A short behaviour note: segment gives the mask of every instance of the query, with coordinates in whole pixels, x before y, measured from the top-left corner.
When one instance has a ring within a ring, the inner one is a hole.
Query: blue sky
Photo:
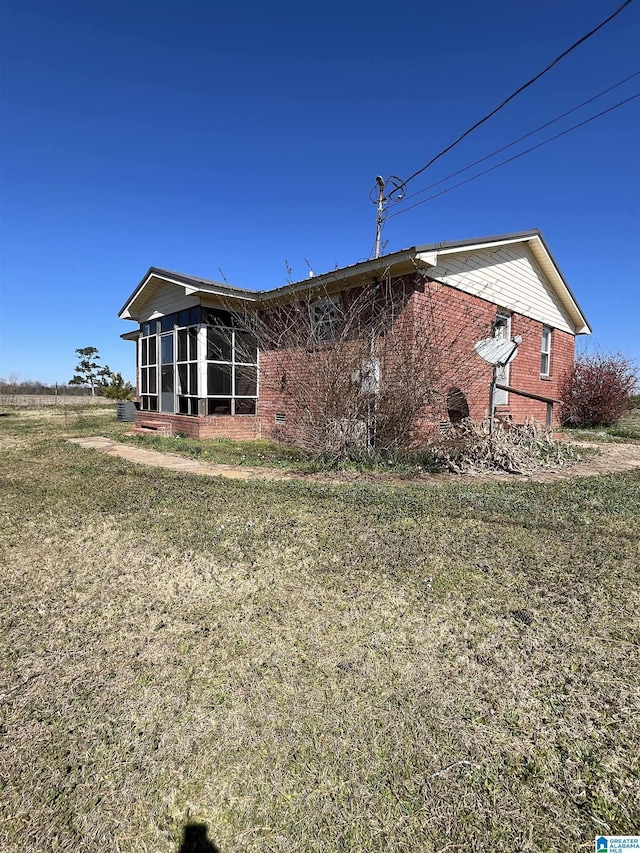
[[[369,257],[374,239],[375,209],[367,197],[377,174],[406,177],[619,5],[618,0],[543,0],[533,5],[494,0],[471,2],[328,2],[312,7],[300,3],[122,2],[4,0],[0,14],[2,62],[0,375],[60,383],[72,377],[76,347],[97,346],[109,367],[133,379],[134,347],[118,337],[134,326],[116,318],[120,307],[151,264],[219,280],[221,268],[230,284],[261,289],[285,284],[287,259],[294,279],[307,277],[306,257],[317,274]],[[640,99],[510,165],[388,221],[383,234],[387,252],[418,244],[540,228],[595,331],[590,343],[640,359],[640,219],[638,141]],[[410,185],[411,193],[443,177],[639,70],[640,2],[636,3]],[[521,146],[526,147],[639,91],[639,77]]]

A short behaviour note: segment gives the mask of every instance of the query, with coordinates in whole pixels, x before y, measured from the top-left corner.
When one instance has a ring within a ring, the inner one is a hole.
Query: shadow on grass
[[[219,849],[213,842],[208,839],[207,825],[202,823],[189,823],[183,829],[183,836],[182,841],[177,853],[220,853]]]

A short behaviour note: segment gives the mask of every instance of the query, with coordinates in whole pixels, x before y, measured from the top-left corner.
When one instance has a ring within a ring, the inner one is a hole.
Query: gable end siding
[[[498,248],[439,255],[437,266],[429,269],[429,276],[465,292],[479,297],[514,312],[574,335],[575,329],[565,310],[523,243],[502,246]]]
[[[141,323],[150,319],[173,313],[188,308],[196,306],[200,304],[200,298],[196,295],[185,295],[184,291],[181,287],[171,284],[166,284],[159,287],[140,311],[139,316]]]

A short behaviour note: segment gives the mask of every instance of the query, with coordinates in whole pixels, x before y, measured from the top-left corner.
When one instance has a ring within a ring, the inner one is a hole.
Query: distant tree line
[[[39,381],[17,379],[10,377],[8,379],[0,378],[0,393],[4,394],[23,395],[56,395],[54,394],[82,397],[91,396],[91,389],[60,383],[47,384]]]
[[[22,395],[48,396],[53,395],[84,397],[89,396],[103,396],[109,399],[120,400],[131,400],[134,396],[134,387],[123,378],[121,372],[112,372],[108,366],[100,364],[100,356],[97,348],[93,347],[76,348],[77,363],[73,377],[66,383],[46,384],[38,381],[21,380],[16,372],[6,379],[0,378],[0,394],[4,397]]]

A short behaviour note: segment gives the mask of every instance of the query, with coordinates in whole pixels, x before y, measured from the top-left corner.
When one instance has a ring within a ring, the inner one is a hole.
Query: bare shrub
[[[18,405],[17,398],[18,400],[19,377],[17,373],[12,373],[7,380],[0,379],[0,407],[5,408],[14,408]]]
[[[437,431],[438,422],[447,418],[447,396],[452,387],[462,388],[469,397],[486,379],[484,367],[475,356],[472,343],[489,333],[490,322],[482,309],[433,281],[417,270],[402,278],[384,277],[373,282],[364,282],[338,293],[320,285],[293,296],[288,292],[280,301],[236,317],[237,323],[251,330],[259,343],[261,396],[267,390],[288,413],[279,437],[315,456],[328,459],[392,457],[415,446]],[[452,299],[459,298],[455,315],[451,316]]]
[[[561,420],[564,425],[588,427],[601,425],[608,426],[617,422],[623,414],[631,408],[631,395],[637,384],[637,367],[632,361],[621,354],[605,354],[599,353],[594,355],[583,354],[578,356],[573,366],[564,379],[560,394],[562,401]]]
[[[477,423],[464,419],[432,446],[432,454],[445,468],[456,473],[473,473],[491,470],[517,474],[529,473],[541,467],[555,467],[576,461],[580,458],[576,452],[565,444],[551,440],[541,426],[534,421],[521,425],[505,425],[500,422],[495,423],[493,433],[490,433],[488,420]]]

